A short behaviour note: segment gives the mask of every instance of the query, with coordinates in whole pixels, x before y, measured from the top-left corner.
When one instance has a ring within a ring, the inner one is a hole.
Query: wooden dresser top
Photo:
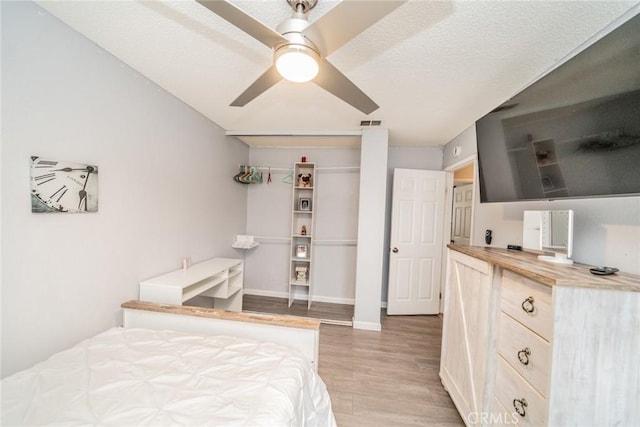
[[[449,244],[450,249],[490,263],[512,271],[548,286],[570,286],[622,290],[640,292],[640,276],[621,272],[606,276],[593,275],[589,270],[592,266],[575,263],[571,265],[558,265],[538,260],[537,254],[525,251],[510,250],[498,248],[470,246]]]

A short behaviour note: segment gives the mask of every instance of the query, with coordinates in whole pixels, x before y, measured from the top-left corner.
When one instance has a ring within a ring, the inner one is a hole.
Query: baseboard
[[[254,289],[250,289],[244,288],[243,290],[243,294],[248,295],[260,296],[269,297],[282,298],[287,299],[288,297],[287,293],[285,292],[272,291],[268,290]]]
[[[246,289],[246,287],[243,291],[244,294],[249,295],[259,296],[280,298],[284,299],[288,299],[288,293],[268,290],[254,289]],[[355,301],[353,298],[342,298],[319,296],[313,296],[313,302],[323,302],[328,303],[339,304],[354,305]],[[303,300],[307,301],[307,295],[296,295],[296,299]]]
[[[354,320],[353,323],[353,327],[354,329],[358,329],[374,331],[381,331],[381,323],[377,322],[363,322]]]

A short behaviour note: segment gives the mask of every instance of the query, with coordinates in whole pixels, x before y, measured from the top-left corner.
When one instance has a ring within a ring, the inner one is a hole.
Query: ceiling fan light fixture
[[[310,47],[298,44],[288,44],[277,49],[274,55],[276,69],[284,79],[294,82],[307,82],[315,78],[318,74],[320,57],[318,53]]]

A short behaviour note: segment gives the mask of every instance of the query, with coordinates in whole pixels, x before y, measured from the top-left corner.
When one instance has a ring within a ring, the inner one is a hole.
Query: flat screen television
[[[640,15],[637,15],[476,122],[481,202],[498,202],[640,195]]]

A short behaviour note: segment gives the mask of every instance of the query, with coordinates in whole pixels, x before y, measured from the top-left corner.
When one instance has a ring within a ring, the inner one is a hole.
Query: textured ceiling
[[[313,138],[307,134],[359,130],[361,120],[382,120],[382,126],[389,128],[391,145],[425,146],[445,144],[471,125],[476,120],[515,94],[596,36],[604,34],[631,16],[640,12],[640,1],[409,1],[330,55],[328,59],[381,107],[367,116],[312,83],[299,84],[282,81],[244,107],[229,107],[230,103],[272,64],[271,50],[194,1],[120,1],[38,1],[39,5],[154,82],[226,130],[254,135],[243,139],[250,145],[321,145],[354,144],[355,137]],[[236,5],[272,29],[291,14],[286,0],[234,1]],[[336,5],[336,1],[320,0],[309,16],[312,22]],[[297,132],[307,135],[303,138],[278,136]],[[365,9],[369,1],[359,1]],[[254,136],[264,132],[266,137]]]

